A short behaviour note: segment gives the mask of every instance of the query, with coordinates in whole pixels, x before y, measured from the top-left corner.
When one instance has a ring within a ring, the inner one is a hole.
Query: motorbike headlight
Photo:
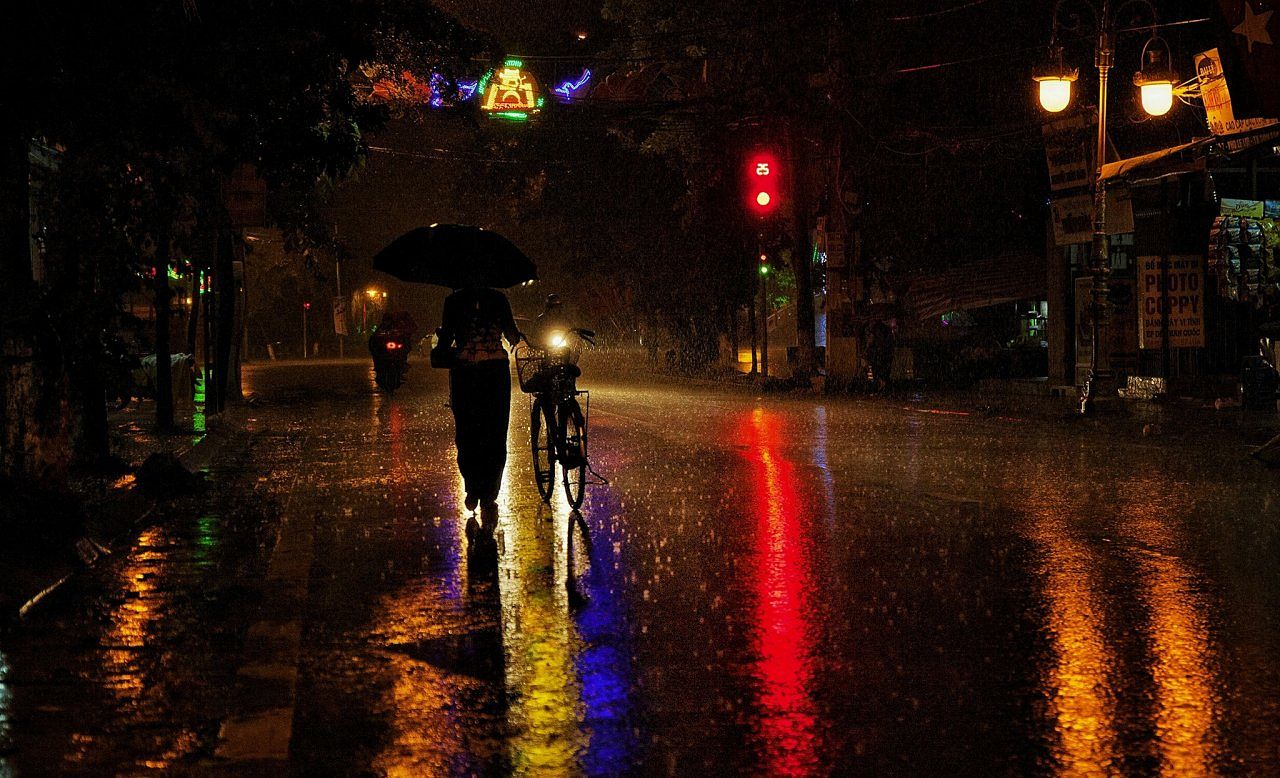
[[[552,332],[549,338],[549,344],[551,349],[559,349],[564,348],[567,344],[567,339],[564,333],[560,332]]]

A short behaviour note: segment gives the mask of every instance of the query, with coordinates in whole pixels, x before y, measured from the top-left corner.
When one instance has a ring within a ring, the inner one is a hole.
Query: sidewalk
[[[1054,393],[1046,381],[987,379],[970,388],[905,387],[898,386],[882,393],[790,388],[785,380],[772,381],[763,389],[757,377],[730,371],[696,377],[647,368],[639,352],[622,351],[609,354],[595,353],[584,356],[584,385],[589,386],[589,379],[636,381],[662,385],[701,386],[756,394],[764,398],[809,398],[831,402],[857,402],[928,413],[992,418],[1068,426],[1081,432],[1130,438],[1191,437],[1212,432],[1237,436],[1243,446],[1258,447],[1280,433],[1280,414],[1264,411],[1245,411],[1239,407],[1191,397],[1176,397],[1158,401],[1115,397],[1099,402],[1096,413],[1088,417],[1080,416],[1078,392]]]
[[[117,474],[81,473],[73,476],[64,492],[52,493],[13,488],[4,498],[7,513],[4,542],[0,543],[0,625],[22,618],[33,607],[67,581],[129,541],[157,505],[156,499],[143,493],[137,482],[136,472],[149,455],[158,453],[174,455],[188,471],[198,472],[206,468],[215,455],[237,441],[242,411],[236,407],[217,417],[206,419],[201,404],[179,410],[175,432],[161,435],[154,430],[154,403],[144,400],[109,416],[111,450],[128,468]]]

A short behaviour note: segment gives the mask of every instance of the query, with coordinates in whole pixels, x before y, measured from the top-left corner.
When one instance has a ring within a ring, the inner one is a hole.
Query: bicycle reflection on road
[[[513,734],[510,749],[512,766],[518,773],[559,774],[583,771],[589,774],[611,774],[627,768],[635,758],[631,706],[632,679],[624,597],[623,566],[610,557],[621,549],[621,523],[612,520],[592,523],[590,539],[573,527],[582,520],[557,492],[550,508],[541,508],[534,516],[515,508],[538,500],[531,485],[518,484],[510,466],[504,477],[498,534],[498,576],[507,699],[510,705],[507,720]],[[593,490],[586,507],[587,515],[616,516],[618,498],[612,487]],[[570,579],[584,599],[575,603],[565,582]]]

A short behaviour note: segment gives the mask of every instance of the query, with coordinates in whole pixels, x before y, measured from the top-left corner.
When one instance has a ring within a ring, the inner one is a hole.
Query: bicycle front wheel
[[[549,402],[538,397],[531,407],[530,428],[533,466],[537,488],[544,502],[549,504],[554,485],[555,452],[552,438],[555,430],[553,405]]]
[[[561,404],[559,424],[560,463],[563,471],[563,483],[565,494],[571,508],[576,509],[580,507],[584,499],[587,470],[587,434],[586,423],[579,404],[576,399],[570,398]]]

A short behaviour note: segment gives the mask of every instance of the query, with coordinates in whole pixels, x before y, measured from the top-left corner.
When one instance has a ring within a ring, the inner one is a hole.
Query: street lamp
[[[309,355],[308,352],[308,314],[311,304],[309,301],[304,301],[302,307],[302,345],[303,359],[307,359]]]
[[[1033,78],[1039,85],[1039,99],[1042,107],[1047,111],[1054,113],[1062,112],[1070,103],[1072,83],[1078,79],[1078,68],[1067,68],[1064,63],[1062,46],[1053,45],[1049,63],[1035,71]]]
[[[1136,4],[1146,7],[1151,16],[1150,37],[1142,52],[1142,68],[1134,78],[1145,111],[1154,116],[1164,115],[1171,108],[1174,91],[1174,78],[1168,67],[1169,51],[1167,44],[1154,33],[1159,24],[1157,10],[1150,0],[1125,0],[1113,11],[1111,0],[1102,0],[1100,8],[1089,0],[1078,0],[1093,12],[1097,35],[1094,52],[1094,65],[1098,73],[1098,118],[1096,135],[1092,248],[1089,267],[1092,284],[1089,307],[1092,337],[1089,373],[1081,398],[1081,413],[1089,413],[1093,408],[1097,385],[1102,378],[1099,362],[1100,322],[1107,313],[1108,281],[1111,270],[1105,227],[1106,185],[1102,175],[1105,153],[1109,72],[1114,62],[1114,42],[1118,33],[1130,31],[1134,28],[1118,29],[1116,23],[1118,12]],[[1064,110],[1070,104],[1072,83],[1078,78],[1078,70],[1065,65],[1062,48],[1058,43],[1059,30],[1063,28],[1059,14],[1067,0],[1057,0],[1054,6],[1049,61],[1032,75],[1039,86],[1039,100],[1044,110],[1055,113]]]
[[[1162,38],[1152,37],[1144,47],[1142,57],[1142,69],[1133,76],[1133,83],[1139,87],[1142,106],[1150,116],[1164,116],[1172,107],[1175,92],[1174,88],[1175,77],[1169,65],[1171,54],[1167,44]],[[1164,51],[1152,44],[1163,45]]]

